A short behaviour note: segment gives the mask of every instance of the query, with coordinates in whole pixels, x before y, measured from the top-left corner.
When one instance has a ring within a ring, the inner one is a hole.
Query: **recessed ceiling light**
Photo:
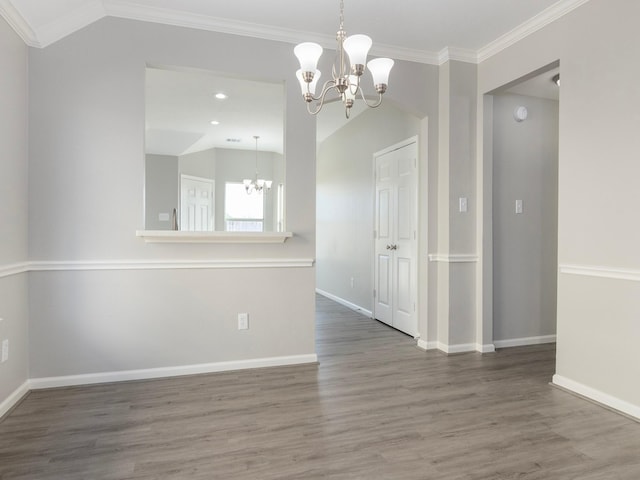
[[[212,120],[210,123],[213,125],[219,125],[220,122],[216,120]]]
[[[227,98],[227,95],[221,92],[215,95],[216,98],[222,100]]]

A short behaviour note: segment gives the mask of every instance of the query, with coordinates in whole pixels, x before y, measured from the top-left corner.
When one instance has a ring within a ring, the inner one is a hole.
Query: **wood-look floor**
[[[412,339],[319,296],[317,312],[317,349],[321,365],[296,366],[33,392],[0,424],[0,476],[1,480],[80,479],[371,479],[492,480],[523,479],[640,480],[640,424],[550,386],[555,354],[553,345],[506,349],[490,355],[469,354],[450,356],[418,350]]]

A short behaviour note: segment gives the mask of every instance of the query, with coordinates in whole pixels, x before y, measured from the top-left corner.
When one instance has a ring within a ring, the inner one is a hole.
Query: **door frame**
[[[412,144],[415,144],[416,153],[414,183],[414,198],[413,200],[415,208],[413,213],[415,229],[414,234],[413,253],[416,264],[412,274],[413,278],[414,291],[412,292],[415,303],[414,314],[414,332],[413,337],[416,339],[420,338],[419,324],[420,300],[419,292],[420,292],[419,284],[420,276],[419,271],[420,267],[419,263],[420,217],[420,207],[419,203],[420,193],[420,150],[419,135],[415,135],[395,144],[389,146],[373,153],[372,158],[372,212],[373,212],[372,261],[373,287],[371,292],[372,296],[372,318],[375,318],[376,299],[374,294],[376,277],[375,269],[376,255],[375,247],[377,231],[376,230],[376,186],[377,182],[376,167],[376,161],[377,157],[400,149]]]

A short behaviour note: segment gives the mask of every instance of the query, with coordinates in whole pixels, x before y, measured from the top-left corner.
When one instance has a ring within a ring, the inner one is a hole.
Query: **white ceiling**
[[[335,38],[339,17],[339,0],[35,0],[0,0],[0,13],[29,46],[45,47],[106,16],[112,16],[237,34],[292,43],[315,41],[327,48],[335,48]],[[348,34],[366,33],[374,39],[372,54],[431,64],[440,64],[449,59],[478,63],[581,5],[589,0],[345,0],[345,29]],[[246,105],[257,106],[260,102],[238,87],[227,102],[240,112],[241,123],[232,119],[230,112],[224,113],[221,104],[213,103],[208,111],[195,116],[185,109],[179,113],[176,98],[186,104],[206,94],[210,101],[212,85],[201,85],[205,90],[191,89],[189,99],[177,89],[157,95],[174,100],[172,115],[163,114],[160,110],[147,116],[147,150],[186,153],[212,147],[232,147],[226,138],[241,138],[243,143],[235,148],[254,148],[253,135],[261,135],[260,150],[282,151],[282,146],[271,139],[279,133],[259,126],[276,121],[280,127],[284,124],[281,119],[274,120],[266,105],[264,116],[255,109],[250,113]],[[318,122],[318,139],[323,140],[345,123],[344,111],[339,103],[325,106]],[[533,90],[513,90],[514,93],[544,96],[554,93],[542,78]],[[216,128],[208,123],[215,115],[226,116]],[[547,94],[532,93],[546,87]],[[254,118],[255,122],[248,124],[248,118]],[[354,109],[353,117],[360,112]]]
[[[46,46],[105,16],[113,16],[242,34],[297,43],[304,40],[317,41],[327,47],[335,46],[335,32],[338,27],[339,0],[43,0],[0,0],[0,13],[31,46]],[[565,14],[588,0],[399,0],[395,1],[345,0],[345,28],[348,34],[366,33],[374,39],[373,54],[428,63],[441,63],[444,57],[460,57],[467,60],[481,59],[493,51],[517,40]]]
[[[284,84],[223,76],[206,71],[160,68],[148,68],[146,72],[146,130],[145,147],[146,153],[178,156],[214,148],[248,149],[252,150],[256,147],[254,135],[259,135],[258,150],[283,153],[284,106]],[[218,93],[224,93],[228,98],[220,100],[214,96]],[[220,124],[211,125],[214,120]]]

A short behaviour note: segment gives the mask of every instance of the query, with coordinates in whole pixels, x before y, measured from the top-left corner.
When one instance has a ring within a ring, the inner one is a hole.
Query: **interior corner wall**
[[[372,312],[373,272],[374,189],[373,178],[373,154],[378,151],[412,137],[420,134],[420,120],[389,103],[384,103],[375,110],[369,110],[354,118],[319,145],[317,165],[317,255],[316,282],[317,288],[366,311]]]
[[[207,31],[106,17],[43,49],[32,49],[29,56],[29,189],[29,252],[33,267],[30,277],[30,378],[36,379],[111,372],[270,358],[314,357],[315,305],[315,122],[300,102],[299,86],[291,74],[296,68],[290,44]],[[144,227],[144,106],[145,66],[149,64],[209,70],[248,78],[258,71],[264,80],[285,81],[287,223],[294,236],[281,244],[147,244],[135,234]],[[249,312],[250,331],[237,330],[237,312]],[[208,265],[232,259],[241,262],[242,268],[213,268]],[[265,259],[270,261],[267,266],[251,266]],[[301,259],[306,266],[286,266]],[[270,266],[281,261],[285,266]]]
[[[556,336],[557,248],[558,101],[508,94],[494,95],[493,112],[493,328],[495,342],[552,337]],[[528,108],[528,118],[520,123],[514,120],[513,111],[520,106]],[[522,214],[515,213],[515,200],[523,201]]]
[[[487,93],[559,60],[562,80],[559,109],[559,173],[557,355],[555,383],[640,418],[640,384],[635,380],[640,377],[640,351],[636,346],[640,335],[640,225],[636,220],[640,194],[638,183],[640,168],[636,153],[640,150],[640,116],[631,112],[640,111],[640,91],[637,87],[640,63],[626,60],[637,57],[640,34],[636,27],[636,19],[640,17],[640,3],[623,0],[613,0],[605,2],[586,2],[566,15],[482,62],[479,66],[478,85],[480,94]]]
[[[0,160],[0,320],[0,343],[8,340],[9,350],[8,359],[0,364],[0,417],[5,414],[20,394],[20,389],[28,380],[28,277],[25,266],[28,256],[27,244],[28,228],[28,116],[28,48],[7,23],[0,17],[0,113],[0,144],[2,148]]]

